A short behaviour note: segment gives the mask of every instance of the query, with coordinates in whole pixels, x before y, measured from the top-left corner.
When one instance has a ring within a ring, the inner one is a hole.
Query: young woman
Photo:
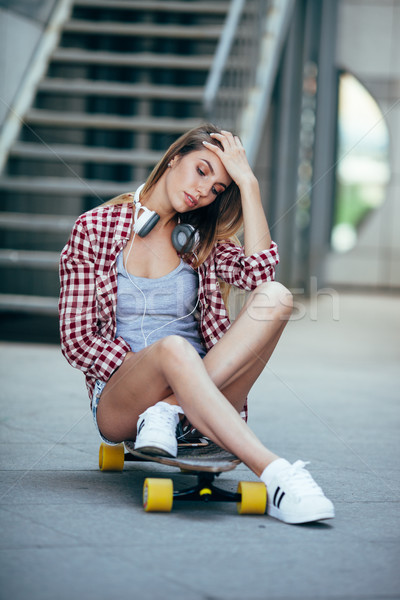
[[[60,329],[63,354],[71,364],[85,372],[95,423],[102,438],[108,443],[135,440],[135,448],[177,456],[176,432],[178,423],[183,418],[204,435],[236,455],[264,482],[268,489],[268,514],[288,523],[299,523],[334,517],[334,508],[299,460],[292,465],[266,448],[246,424],[245,416],[247,395],[269,359],[291,314],[292,301],[289,291],[273,279],[278,260],[277,249],[271,238],[261,202],[258,183],[249,165],[239,137],[206,124],[183,135],[168,150],[148,179],[139,195],[126,194],[80,216],[61,255]],[[234,323],[230,324],[223,297],[226,284],[250,291],[247,301]],[[172,242],[178,223],[191,225],[195,232],[195,247],[190,251],[187,245],[178,253]],[[156,220],[160,218],[146,235],[136,233],[143,221]],[[244,247],[230,240],[243,223]]]

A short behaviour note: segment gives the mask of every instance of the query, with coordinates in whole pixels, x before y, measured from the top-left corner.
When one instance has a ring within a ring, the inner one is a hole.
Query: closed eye
[[[216,196],[222,192],[224,190],[219,191],[213,186],[211,190],[214,195]],[[197,171],[199,174],[199,175],[203,177],[206,176],[206,175],[203,170],[199,167],[198,166]]]

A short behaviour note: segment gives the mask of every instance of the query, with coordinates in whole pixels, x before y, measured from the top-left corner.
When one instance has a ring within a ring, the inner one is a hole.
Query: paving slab
[[[299,305],[275,353],[250,394],[250,425],[268,447],[291,460],[310,460],[309,470],[335,504],[337,517],[329,522],[289,527],[266,516],[237,516],[235,504],[176,503],[172,514],[145,514],[140,503],[143,480],[148,475],[171,476],[167,467],[145,463],[129,463],[122,473],[101,473],[97,467],[99,441],[91,420],[83,376],[67,364],[56,345],[0,343],[0,596],[1,600],[72,600],[113,600],[120,596],[143,600],[168,600],[182,596],[190,600],[290,600],[295,599],[386,600],[399,598],[400,470],[400,392],[400,323],[399,296],[341,294],[332,300],[328,295]],[[257,478],[242,464],[235,470],[220,476],[220,484],[233,492],[239,480]],[[171,471],[179,484],[190,483],[191,477]]]

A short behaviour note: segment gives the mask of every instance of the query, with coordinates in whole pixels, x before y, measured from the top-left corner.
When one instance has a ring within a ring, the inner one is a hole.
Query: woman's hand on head
[[[249,164],[243,145],[238,137],[227,131],[222,130],[221,133],[211,133],[210,135],[222,144],[223,150],[215,144],[203,141],[205,147],[215,153],[221,161],[227,172],[239,188],[246,183],[256,178]]]

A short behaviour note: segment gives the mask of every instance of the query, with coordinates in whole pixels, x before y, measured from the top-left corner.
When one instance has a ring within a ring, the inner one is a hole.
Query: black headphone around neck
[[[133,229],[140,237],[144,237],[150,233],[161,217],[156,212],[151,210],[146,207],[141,205],[140,200],[140,193],[145,185],[143,183],[136,191],[134,195],[134,202],[135,208]],[[177,252],[191,252],[195,243],[195,229],[192,225],[179,223],[174,229],[171,236],[172,243]],[[143,211],[141,215],[139,217],[139,211]]]

